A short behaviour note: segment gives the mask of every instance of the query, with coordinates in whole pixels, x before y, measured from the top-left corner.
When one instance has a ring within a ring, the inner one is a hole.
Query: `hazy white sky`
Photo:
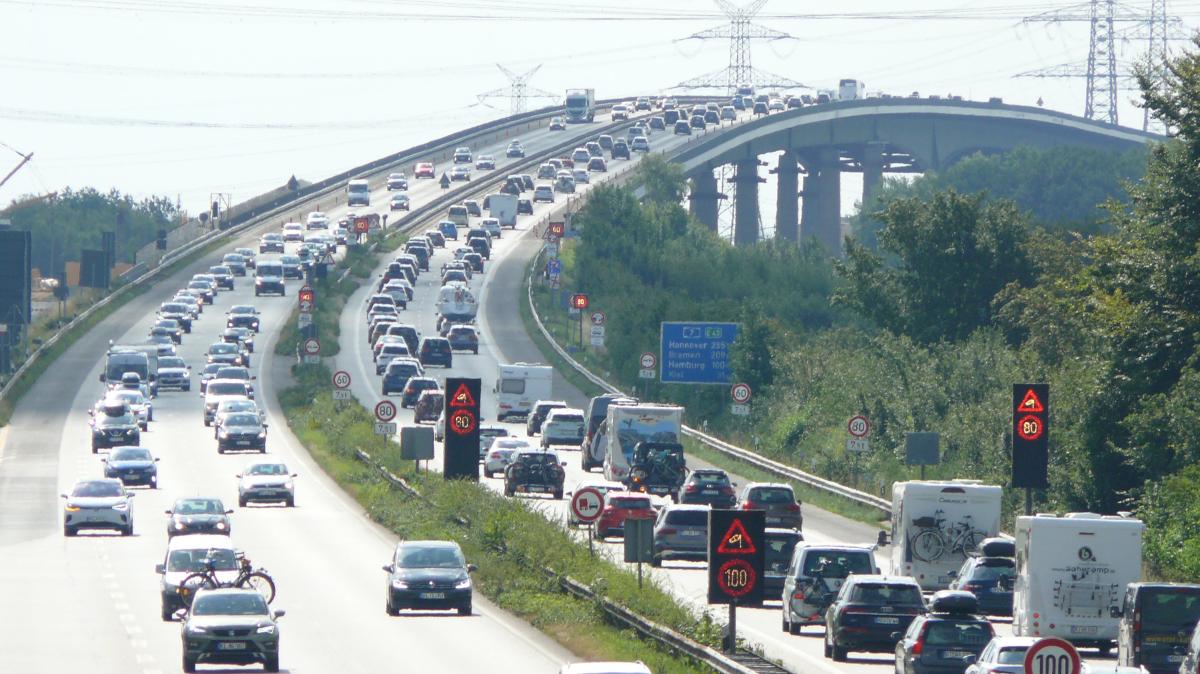
[[[559,95],[567,87],[594,87],[599,98],[662,92],[685,79],[725,67],[729,57],[728,41],[676,41],[724,22],[716,3],[706,0],[608,0],[594,7],[560,0],[244,0],[0,0],[0,177],[21,160],[9,147],[36,156],[0,191],[0,205],[20,195],[83,186],[181,198],[186,209],[201,209],[210,192],[231,192],[236,202],[284,183],[290,175],[313,180],[508,112],[506,98],[479,105],[476,94],[508,85],[496,62],[520,72],[541,64],[530,85]],[[840,2],[769,1],[757,21],[799,39],[754,45],[754,66],[820,88],[831,88],[844,76],[864,80],[870,92],[959,94],[976,100],[1001,95],[1007,102],[1033,104],[1040,96],[1047,107],[1082,114],[1084,97],[1083,80],[1013,78],[1019,72],[1066,63],[1083,66],[1089,40],[1085,23],[1022,23],[1021,16],[1080,4],[1003,0],[844,0]],[[1189,26],[1200,25],[1200,0],[1176,0],[1167,6]],[[1129,91],[1122,94],[1121,123],[1141,127],[1141,116]],[[1131,31],[1119,41],[1122,55],[1133,61],[1144,51],[1144,42]],[[1130,0],[1126,7],[1147,9],[1150,0]]]

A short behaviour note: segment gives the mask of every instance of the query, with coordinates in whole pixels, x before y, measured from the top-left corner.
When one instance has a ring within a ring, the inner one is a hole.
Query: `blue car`
[[[106,478],[115,478],[121,480],[124,485],[128,486],[138,484],[145,485],[151,488],[157,488],[157,460],[149,450],[142,447],[132,446],[115,447],[111,452],[108,457],[104,459],[105,465],[104,473]]]
[[[438,226],[439,230],[446,239],[458,241],[457,226],[452,221],[441,221]]]

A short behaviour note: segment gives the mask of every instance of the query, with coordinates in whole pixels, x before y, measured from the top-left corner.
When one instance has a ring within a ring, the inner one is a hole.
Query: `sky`
[[[291,175],[312,181],[509,112],[508,80],[497,64],[519,74],[537,68],[528,85],[555,98],[530,98],[530,108],[560,102],[565,88],[592,87],[600,98],[663,93],[687,79],[723,69],[729,62],[729,40],[686,40],[692,34],[729,23],[717,2],[706,0],[608,0],[595,6],[551,0],[0,0],[0,178],[32,151],[34,158],[0,189],[0,206],[26,195],[87,186],[141,196],[164,195],[196,213],[219,191],[240,201],[284,184]],[[1018,73],[1065,64],[1081,69],[1087,56],[1088,28],[1085,22],[1027,22],[1022,17],[1058,10],[1086,15],[1087,3],[1021,0],[842,0],[838,2],[766,1],[754,22],[796,38],[753,43],[753,66],[818,89],[835,88],[839,78],[860,78],[870,92],[958,95],[979,101],[998,95],[1006,101],[1083,114],[1084,79],[1017,78]],[[1118,54],[1132,64],[1146,51],[1136,25],[1119,23]],[[1200,24],[1200,0],[1168,0],[1168,13],[1181,17],[1180,37]],[[1120,123],[1141,128],[1142,115],[1130,90],[1120,95]],[[1119,12],[1148,12],[1150,0],[1129,0]],[[749,0],[719,0],[730,7],[746,6]],[[489,90],[502,95],[480,99]]]

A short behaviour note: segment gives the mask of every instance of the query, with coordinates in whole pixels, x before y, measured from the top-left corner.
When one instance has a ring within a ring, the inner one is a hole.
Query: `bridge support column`
[[[777,194],[775,236],[776,240],[796,242],[799,238],[798,189],[799,169],[796,156],[793,152],[787,151],[780,155],[777,173]]]
[[[816,150],[805,164],[808,172],[804,185],[803,220],[801,226],[803,239],[814,238],[832,255],[841,256],[840,189],[840,167],[839,154],[836,148],[828,147]]]
[[[865,144],[862,162],[863,179],[862,202],[863,207],[866,208],[882,180],[884,143],[874,142],[869,142]]]
[[[757,156],[740,160],[736,164],[736,172],[735,181],[736,185],[735,206],[734,245],[749,245],[757,242],[759,229],[759,191],[758,160]]]
[[[691,176],[690,211],[693,216],[712,231],[718,231],[718,216],[720,195],[717,190],[717,181],[711,169],[706,169]]]

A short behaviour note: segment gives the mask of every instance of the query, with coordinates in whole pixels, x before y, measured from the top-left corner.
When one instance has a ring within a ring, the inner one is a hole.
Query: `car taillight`
[[[677,529],[673,528],[664,528],[660,529],[658,533],[664,535],[672,535],[678,533]]]
[[[923,636],[913,644],[911,651],[912,655],[921,655],[923,648]]]
[[[983,589],[983,586],[978,584],[972,583],[966,583],[961,586],[962,590],[970,592],[975,593]]]
[[[742,510],[750,510],[755,509],[756,505],[751,501],[744,501],[741,505]]]
[[[801,601],[805,600],[806,596],[803,592],[797,592],[793,593],[792,597],[793,599]]]
[[[790,504],[787,508],[789,512],[799,512],[801,508],[799,504]]]
[[[501,459],[502,455],[498,452],[492,452],[489,458],[494,459]]]
[[[688,494],[694,493],[698,491],[698,488],[694,485],[690,485],[685,488],[685,493],[690,493]]]

